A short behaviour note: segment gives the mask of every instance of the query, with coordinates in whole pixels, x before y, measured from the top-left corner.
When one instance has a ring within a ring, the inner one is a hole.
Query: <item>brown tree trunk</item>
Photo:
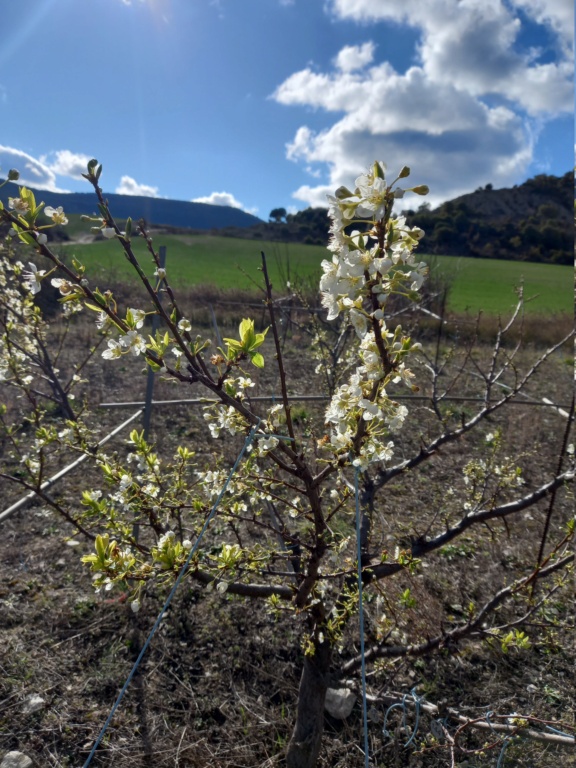
[[[316,644],[314,655],[305,657],[299,690],[296,724],[288,746],[286,764],[288,768],[314,768],[320,751],[324,722],[324,708],[332,650],[329,643]]]

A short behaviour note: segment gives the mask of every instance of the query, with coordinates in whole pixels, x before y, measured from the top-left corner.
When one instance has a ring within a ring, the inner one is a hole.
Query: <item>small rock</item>
[[[25,714],[29,714],[40,710],[44,708],[46,702],[42,697],[37,694],[30,694],[25,700],[21,711]]]
[[[30,758],[23,753],[16,751],[11,751],[6,754],[0,764],[0,768],[30,768],[34,762]]]
[[[538,687],[533,684],[529,684],[526,688],[527,692],[531,694],[534,694],[538,692]]]
[[[336,719],[346,719],[351,713],[357,697],[349,690],[345,688],[337,689],[328,688],[325,701],[325,709],[330,715]]]

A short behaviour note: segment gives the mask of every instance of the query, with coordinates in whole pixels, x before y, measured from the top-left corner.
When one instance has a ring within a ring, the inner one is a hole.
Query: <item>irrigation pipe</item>
[[[57,481],[76,468],[88,458],[87,454],[84,454],[40,485],[40,490],[43,491],[50,487]],[[0,514],[0,522],[6,519],[33,499],[36,495],[36,491],[32,491],[1,513]],[[98,443],[98,448],[102,446],[136,419],[142,414],[143,409],[141,407],[137,412],[123,422]]]
[[[519,404],[547,406],[552,408],[560,415],[566,418],[570,418],[570,413],[563,409],[572,407],[569,405],[559,405],[554,403],[549,399],[544,397],[539,400],[524,400],[523,402],[515,401],[509,401],[509,404],[514,403]],[[505,390],[512,391],[512,387],[496,380],[493,384]],[[481,375],[472,371],[468,371],[467,373],[474,377],[484,380]],[[531,396],[521,391],[517,391],[517,395],[528,399]]]
[[[194,399],[160,400],[151,401],[152,406],[188,405],[207,405],[221,401],[205,398],[198,398]],[[558,405],[543,397],[542,401],[533,399],[520,401],[516,400],[509,400],[508,405],[552,407],[564,416],[568,416],[567,412],[562,411],[563,408],[569,408],[569,405]],[[316,401],[318,402],[331,400],[329,395],[288,395],[288,400],[304,402]],[[135,401],[131,402],[100,403],[98,407],[105,408],[122,408],[141,407],[145,406],[145,401]],[[441,399],[452,402],[472,402],[485,403],[484,399],[476,397],[454,396]],[[424,395],[396,395],[391,399],[398,400],[431,401],[432,397]],[[251,396],[250,402],[277,402],[281,399],[279,395]]]
[[[417,705],[415,701],[399,693],[378,696],[368,694],[367,699],[370,704],[375,705],[383,704],[387,706],[414,707],[418,706],[431,717],[456,720],[462,726],[483,730],[489,730],[504,736],[508,734],[562,747],[574,747],[576,742],[575,737],[544,724],[546,728],[554,732],[549,733],[528,727],[519,728],[518,726],[505,723],[497,723],[483,719],[475,719],[464,716],[459,710],[449,707],[442,709],[436,705],[421,698]],[[353,681],[346,681],[346,685],[354,686]],[[504,719],[511,716],[499,716]],[[534,722],[538,722],[538,718],[533,718]],[[521,719],[523,715],[517,715]]]

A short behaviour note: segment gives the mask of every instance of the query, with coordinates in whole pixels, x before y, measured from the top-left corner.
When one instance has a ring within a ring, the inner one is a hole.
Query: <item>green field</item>
[[[469,312],[476,313],[481,310],[489,314],[507,313],[516,306],[518,285],[523,284],[527,312],[545,314],[564,312],[573,314],[574,308],[573,286],[574,274],[572,267],[537,263],[447,256],[432,256],[428,261],[443,274],[452,287],[449,293],[449,310],[455,312]]]
[[[294,285],[298,278],[309,285],[316,283],[321,273],[320,262],[330,254],[325,247],[228,238],[208,235],[163,235],[153,244],[167,246],[167,267],[168,277],[173,287],[210,284],[225,290],[250,288],[255,283],[262,285],[261,250],[266,253],[269,272],[277,293],[283,293],[286,278]],[[573,271],[571,267],[532,263],[445,256],[420,256],[450,282],[449,311],[477,313],[480,309],[489,314],[508,313],[515,305],[516,297],[515,288],[523,281],[525,298],[536,297],[527,304],[527,311],[536,313],[573,312]],[[129,279],[134,274],[118,243],[110,241],[59,246],[66,255],[74,254],[87,268],[102,289],[117,280]],[[151,259],[140,240],[135,238],[133,242],[135,252],[146,272],[152,273]]]

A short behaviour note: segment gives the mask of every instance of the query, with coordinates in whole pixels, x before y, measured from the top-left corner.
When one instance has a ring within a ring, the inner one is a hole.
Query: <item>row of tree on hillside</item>
[[[418,226],[426,232],[425,250],[431,253],[564,264],[572,264],[573,254],[573,172],[560,177],[540,175],[510,189],[494,190],[490,184],[469,194],[445,203],[432,211],[426,202],[416,210],[404,210],[409,226]],[[273,208],[269,215],[269,222],[252,227],[241,233],[235,229],[233,234],[252,238],[323,245],[327,244],[329,222],[325,208],[309,208],[290,215],[285,208]]]

